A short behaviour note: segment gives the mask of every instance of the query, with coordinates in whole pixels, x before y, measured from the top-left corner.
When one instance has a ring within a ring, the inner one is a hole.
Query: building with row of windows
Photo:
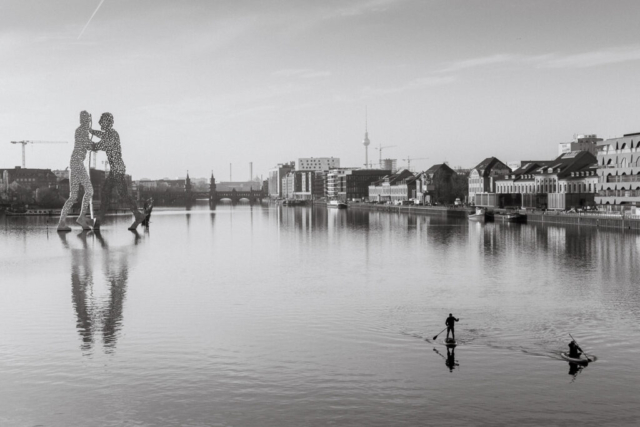
[[[391,173],[391,170],[379,169],[347,168],[340,167],[340,159],[332,157],[325,158],[299,158],[297,162],[292,162],[278,165],[269,171],[268,182],[269,196],[273,198],[279,198],[303,200],[310,200],[322,198],[345,200],[364,199],[368,198],[368,185]]]
[[[332,157],[323,157],[317,158],[312,157],[308,158],[298,158],[295,164],[295,169],[299,171],[327,171],[331,169],[340,168],[340,159]]]
[[[596,193],[597,175],[596,157],[586,151],[565,153],[552,161],[526,163],[517,169],[496,179],[496,193],[518,193],[522,194],[543,193],[560,193],[583,192]]]
[[[282,180],[287,174],[295,169],[295,162],[291,162],[287,163],[279,164],[276,167],[269,170],[267,179],[269,196],[273,198],[279,198],[283,197],[282,184]]]
[[[391,202],[393,203],[410,200],[416,197],[416,176],[406,168],[395,173],[387,175],[369,185],[368,192],[368,201],[373,202]]]
[[[486,159],[473,169],[469,177],[469,202],[479,206],[500,207],[508,200],[507,204],[528,208],[569,209],[568,208],[596,204],[595,197],[598,191],[598,161],[594,153],[594,147],[603,140],[594,135],[578,136],[574,142],[561,144],[561,153],[556,159],[548,161],[522,161],[519,165],[511,163],[512,169],[506,164],[493,157]],[[563,144],[579,150],[564,152],[566,148]],[[497,194],[501,197],[487,197],[492,194]]]
[[[597,204],[605,206],[613,210],[622,210],[629,206],[640,206],[640,133],[624,134],[622,137],[609,139],[598,143],[597,161],[598,167],[598,173],[597,194],[595,198]]]
[[[314,200],[314,182],[316,178],[316,171],[299,171],[297,170],[289,172],[283,179],[281,184],[283,197],[286,199],[307,200]]]
[[[12,169],[0,169],[0,191],[7,192],[9,191],[11,185],[18,186],[28,190],[35,191],[36,189],[44,187],[49,188],[54,188],[57,186],[58,178],[50,169],[38,169],[24,168],[17,166]]]
[[[476,194],[481,193],[496,193],[496,179],[500,176],[508,175],[512,171],[506,164],[494,157],[491,157],[484,160],[469,172],[468,187],[469,187],[468,194],[468,201],[471,205],[476,203]]]
[[[593,205],[598,182],[596,158],[590,151],[574,151],[561,155],[552,161],[540,161],[524,163],[520,168],[500,177],[496,181],[496,194],[543,195],[546,197],[522,197],[522,207],[529,208],[567,209],[573,207]]]
[[[340,169],[334,169],[329,171],[326,176],[326,197],[331,200],[351,201],[352,200],[366,200],[369,196],[369,187],[372,183],[381,179],[386,176],[391,174],[391,170],[377,169],[367,169],[344,168]]]

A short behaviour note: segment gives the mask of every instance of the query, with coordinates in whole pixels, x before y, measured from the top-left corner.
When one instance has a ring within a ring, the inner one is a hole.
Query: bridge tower
[[[216,181],[212,171],[211,173],[210,182],[210,202],[214,202],[213,203],[217,202],[217,198]]]
[[[185,197],[187,204],[191,203],[193,198],[192,193],[192,186],[188,171],[187,170],[187,175],[185,181],[185,188],[184,186],[185,192]]]
[[[185,192],[190,193],[191,193],[192,189],[191,181],[189,175],[188,170],[187,173],[185,183]]]

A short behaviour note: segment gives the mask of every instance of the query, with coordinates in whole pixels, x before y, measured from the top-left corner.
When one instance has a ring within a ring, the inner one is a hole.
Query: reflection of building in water
[[[71,274],[72,300],[77,319],[76,327],[82,340],[81,350],[88,352],[92,350],[97,334],[101,332],[105,352],[110,353],[115,349],[119,333],[122,327],[123,309],[128,279],[129,263],[133,252],[131,247],[111,249],[99,232],[90,234],[86,231],[77,235],[81,243],[81,248],[71,248],[67,240],[66,234],[58,234],[64,247],[70,250],[71,256]],[[87,243],[88,238],[94,237],[101,248],[102,258],[102,269],[107,290],[107,297],[97,297],[96,292],[96,282],[93,272],[93,257],[95,252]],[[140,240],[136,232],[134,246]]]

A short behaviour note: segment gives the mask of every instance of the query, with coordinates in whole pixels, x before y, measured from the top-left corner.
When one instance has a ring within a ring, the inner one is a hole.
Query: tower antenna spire
[[[366,105],[365,107],[365,134],[363,142],[363,144],[365,147],[365,168],[369,168],[368,153],[368,146],[370,145],[370,141],[368,135],[368,109]]]

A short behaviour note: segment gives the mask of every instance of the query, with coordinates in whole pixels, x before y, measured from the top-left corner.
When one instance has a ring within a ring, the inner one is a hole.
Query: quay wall
[[[626,218],[621,216],[597,215],[576,215],[568,214],[562,215],[529,213],[527,216],[527,222],[536,222],[552,224],[565,224],[576,225],[593,226],[607,228],[629,229],[640,230],[640,219],[636,218]]]
[[[640,217],[629,218],[616,215],[610,215],[602,214],[598,215],[588,214],[558,214],[526,213],[526,222],[536,223],[557,224],[562,224],[584,226],[593,226],[597,227],[608,228],[640,230]],[[414,206],[408,205],[402,206],[367,204],[349,204],[349,209],[390,212],[399,213],[433,215],[456,218],[464,218],[468,217],[468,213],[466,209],[460,209],[432,206]]]
[[[377,211],[412,214],[433,215],[456,218],[465,218],[469,215],[465,209],[455,209],[434,206],[406,205],[401,205],[397,206],[391,205],[365,204],[360,204],[354,203],[349,205],[349,209]]]

